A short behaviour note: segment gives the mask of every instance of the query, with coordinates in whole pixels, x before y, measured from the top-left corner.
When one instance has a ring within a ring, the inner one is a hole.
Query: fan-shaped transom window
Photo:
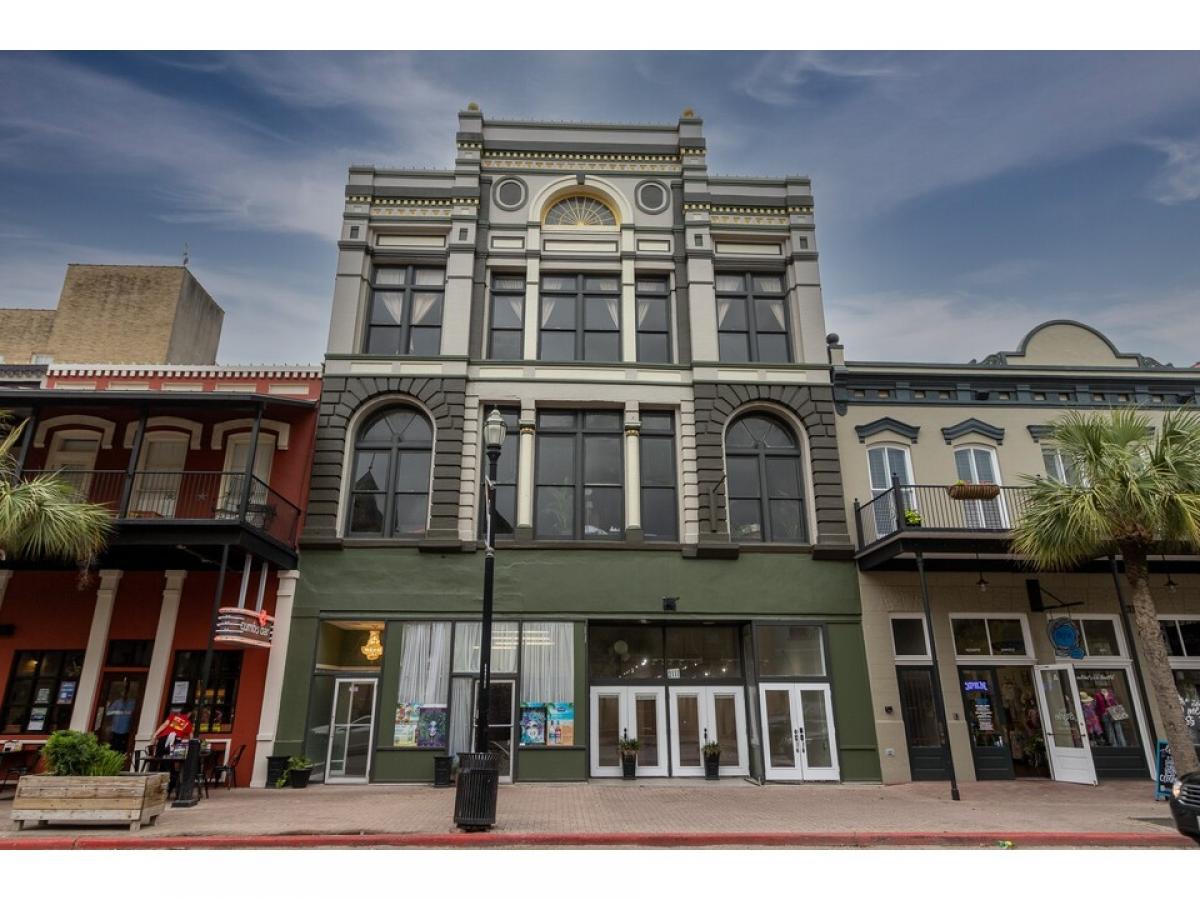
[[[779,419],[765,413],[748,413],[731,423],[726,434],[727,491],[731,537],[737,542],[802,543],[807,540],[803,479],[799,444],[793,431]]]
[[[556,202],[546,214],[545,224],[551,226],[598,227],[615,227],[617,223],[615,214],[612,209],[596,198],[589,196],[570,196]]]
[[[348,534],[360,536],[419,536],[425,532],[428,510],[433,434],[430,422],[421,412],[409,407],[390,407],[370,417],[359,430],[355,445],[349,508]]]

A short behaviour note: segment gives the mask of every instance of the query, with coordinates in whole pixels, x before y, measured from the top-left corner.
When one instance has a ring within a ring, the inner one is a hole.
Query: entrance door
[[[99,741],[110,745],[113,749],[124,753],[130,751],[141,708],[147,677],[145,673],[110,673],[104,676],[93,724],[93,729]]]
[[[703,745],[712,741],[721,745],[720,773],[724,775],[748,775],[748,748],[743,687],[738,686],[678,687],[670,687],[671,757],[673,775],[700,776],[704,775]]]
[[[912,780],[947,780],[949,776],[948,753],[944,734],[938,720],[934,696],[933,671],[931,667],[903,666],[897,669],[901,709],[905,732]]]
[[[980,447],[966,447],[955,450],[955,462],[958,479],[968,483],[985,483],[1000,484],[994,450],[990,448]],[[1002,529],[1008,527],[1008,520],[1002,496],[989,500],[973,500],[957,501],[963,509],[966,527],[970,529]]]
[[[837,780],[839,776],[830,689],[828,684],[760,684],[760,695],[762,718],[765,736],[765,775],[768,780]]]
[[[515,717],[515,682],[511,680],[494,680],[490,682],[489,699],[488,751],[498,754],[500,778],[501,782],[511,782],[513,757],[512,751]],[[472,711],[471,740],[472,750],[476,745],[478,710],[478,680],[475,680],[475,697]]]
[[[997,685],[997,674],[994,668],[960,668],[959,675],[976,776],[980,780],[1007,779],[1015,778],[1012,753],[1006,738],[1006,720]]]
[[[1094,765],[1086,732],[1072,665],[1035,666],[1035,681],[1053,780],[1093,785],[1097,783]]]
[[[666,689],[658,686],[592,687],[590,697],[590,738],[591,774],[596,777],[622,776],[619,742],[625,738],[636,738],[640,743],[637,758],[637,774],[644,777],[666,777],[669,773],[666,756]]]
[[[336,679],[330,728],[330,738],[325,779],[326,783],[368,783],[374,733],[374,716],[376,683],[374,679]]]
[[[173,518],[189,445],[187,436],[174,434],[146,435],[131,498],[129,515],[138,517]]]

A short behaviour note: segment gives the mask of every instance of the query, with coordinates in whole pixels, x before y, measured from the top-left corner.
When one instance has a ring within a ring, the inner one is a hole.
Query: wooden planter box
[[[30,775],[20,777],[12,804],[12,818],[21,830],[27,822],[37,822],[43,825],[53,822],[78,824],[109,823],[127,823],[131,831],[138,831],[143,824],[154,824],[167,803],[168,773],[103,777]]]
[[[993,500],[1000,494],[1000,486],[992,483],[965,483],[948,486],[947,492],[952,500]]]

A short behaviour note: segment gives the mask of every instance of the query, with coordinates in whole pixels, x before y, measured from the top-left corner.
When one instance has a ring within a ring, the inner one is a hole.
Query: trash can
[[[466,830],[482,830],[492,827],[496,820],[497,799],[499,772],[499,759],[496,753],[459,753],[459,771],[456,788],[454,819],[456,825]]]
[[[434,756],[434,779],[433,783],[435,787],[447,787],[451,786],[451,775],[452,771],[453,757],[448,755]]]
[[[267,756],[267,763],[266,787],[271,788],[275,788],[279,779],[286,771],[289,758],[287,754],[277,756]]]

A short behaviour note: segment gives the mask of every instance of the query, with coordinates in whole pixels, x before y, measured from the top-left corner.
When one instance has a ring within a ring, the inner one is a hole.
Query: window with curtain
[[[394,356],[434,356],[440,353],[445,277],[445,269],[411,266],[377,267],[373,273],[369,314],[365,345],[367,353]]]
[[[538,413],[535,483],[535,537],[542,539],[577,540],[618,540],[624,536],[624,504],[623,487],[624,469],[622,413],[617,411],[556,411]]]
[[[523,358],[523,341],[525,286],[524,276],[519,274],[494,274],[492,281],[490,307],[490,328],[488,354],[490,359],[507,360],[518,360]]]
[[[540,332],[539,359],[550,361],[620,361],[620,278],[616,275],[548,274],[542,276],[540,296]]]
[[[671,363],[670,302],[669,283],[667,277],[639,277],[636,282],[637,348],[637,358],[639,362],[658,363]]]
[[[521,697],[520,742],[521,746],[572,746],[574,742],[574,627],[572,623],[548,622],[527,622],[522,625]]]
[[[401,667],[394,724],[393,747],[443,749],[448,746],[450,725],[447,705],[450,692],[450,660],[452,625],[448,622],[404,623],[402,635]]]
[[[492,631],[491,670],[493,674],[511,674],[517,672],[517,653],[519,641],[519,623],[510,621],[494,621]],[[457,674],[478,674],[480,663],[482,625],[478,622],[457,622],[455,626],[455,641],[453,671]]]
[[[788,318],[783,278],[781,274],[717,273],[716,280],[719,356],[722,362],[753,362],[786,363],[790,361]]]
[[[676,457],[674,427],[674,414],[670,412],[642,412],[641,417],[642,426],[639,440],[640,452],[641,498],[643,537],[649,541],[674,541],[678,539],[678,519]]]
[[[493,409],[499,409],[507,427],[506,435],[497,464],[496,491],[496,539],[512,538],[515,532],[519,451],[519,408],[484,406],[481,422],[485,421]],[[486,447],[481,447],[480,467],[479,536],[481,540],[486,538],[486,481],[488,462]]]
[[[783,421],[765,413],[750,413],[740,417],[729,425],[725,441],[729,519],[731,535],[735,541],[757,541],[767,543],[803,543],[807,536],[800,448],[795,435]]]
[[[913,484],[908,448],[892,446],[873,446],[868,449],[869,476],[872,498],[890,492],[894,475],[901,485]],[[871,504],[875,521],[876,535],[886,535],[896,530],[896,520],[895,498],[889,494],[883,499]],[[911,510],[918,513],[916,491],[902,491],[904,498],[904,512]]]
[[[391,407],[373,415],[364,422],[356,437],[349,504],[348,534],[355,536],[372,535],[386,537],[419,536],[425,532],[428,515],[433,433],[429,420],[419,411],[410,407]]]

